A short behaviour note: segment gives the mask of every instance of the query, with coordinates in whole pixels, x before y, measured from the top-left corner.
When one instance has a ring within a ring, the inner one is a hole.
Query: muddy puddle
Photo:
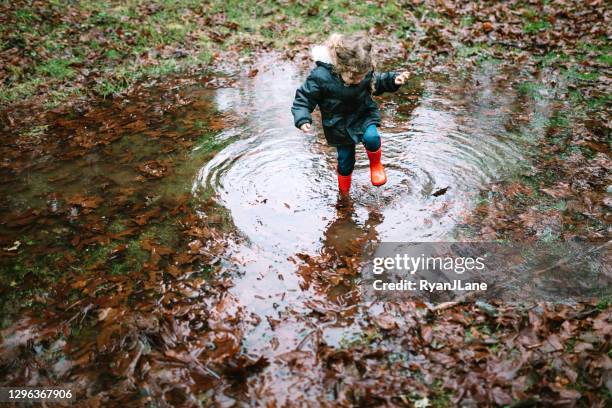
[[[451,78],[442,74],[414,80],[396,94],[380,98],[384,122],[380,130],[383,140],[383,158],[389,181],[384,187],[376,188],[370,184],[368,161],[362,146],[358,147],[350,203],[339,202],[335,169],[335,150],[324,143],[319,117],[315,114],[315,136],[303,134],[293,126],[289,110],[295,91],[307,73],[288,63],[274,63],[266,59],[259,64],[256,78],[242,80],[237,87],[217,90],[213,102],[220,112],[249,112],[239,129],[227,129],[219,134],[220,139],[235,134],[236,139],[202,167],[193,181],[192,193],[196,196],[213,190],[216,201],[229,211],[241,238],[231,243],[224,265],[236,273],[231,290],[246,308],[262,317],[262,322],[245,337],[244,350],[272,358],[304,347],[315,329],[326,344],[338,346],[358,331],[360,300],[355,297],[355,285],[346,280],[341,291],[333,290],[334,285],[308,274],[308,267],[351,268],[358,262],[363,245],[370,241],[453,241],[462,216],[474,206],[474,195],[487,183],[502,178],[518,166],[526,164],[523,153],[533,139],[543,132],[538,121],[518,124],[516,114],[528,110],[541,119],[547,117],[550,108],[545,98],[530,101],[529,107],[508,83],[508,72],[501,72],[496,63],[488,63],[463,78]],[[324,322],[302,317],[319,313],[315,304],[347,310],[345,318]],[[274,389],[281,393],[290,385],[275,374]],[[282,369],[273,365],[268,372]]]
[[[337,347],[359,330],[359,313],[363,305],[355,290],[362,247],[369,241],[454,241],[463,216],[471,211],[478,189],[526,164],[524,152],[544,131],[543,124],[551,109],[544,90],[541,98],[522,98],[509,83],[512,72],[504,72],[493,61],[467,72],[415,78],[397,93],[378,98],[382,112],[383,159],[389,182],[379,189],[370,184],[367,158],[361,145],[358,150],[350,201],[338,201],[335,150],[324,143],[319,116],[315,114],[314,135],[305,135],[293,126],[290,110],[295,91],[308,71],[270,55],[259,60],[255,77],[240,76],[230,86],[211,89],[197,84],[183,87],[178,96],[159,96],[154,103],[137,99],[95,110],[95,115],[67,118],[59,125],[37,130],[42,134],[72,141],[68,144],[56,143],[46,147],[50,153],[36,155],[36,132],[18,139],[33,146],[28,161],[3,167],[3,247],[19,243],[26,252],[6,255],[4,265],[15,265],[30,256],[26,247],[38,242],[58,253],[70,247],[68,230],[86,232],[91,238],[71,243],[86,251],[94,251],[93,244],[108,244],[116,236],[130,236],[130,221],[138,209],[137,223],[143,230],[132,238],[154,240],[168,255],[177,243],[177,221],[170,210],[161,220],[154,212],[159,202],[172,208],[179,196],[189,196],[195,207],[209,205],[199,213],[205,220],[219,215],[210,211],[210,200],[236,230],[226,241],[217,265],[231,280],[230,292],[247,314],[258,317],[244,334],[241,346],[244,353],[267,357],[271,363],[249,387],[286,396],[299,380],[283,373],[286,353],[307,350],[315,340]],[[166,104],[182,104],[186,105],[165,114]],[[100,228],[111,232],[104,239],[94,237]],[[330,280],[325,269],[335,270]],[[333,319],[325,311],[335,310]],[[138,268],[129,262],[124,268]]]

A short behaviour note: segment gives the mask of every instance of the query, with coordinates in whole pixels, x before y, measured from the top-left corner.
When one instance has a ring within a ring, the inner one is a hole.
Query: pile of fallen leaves
[[[612,395],[612,309],[604,303],[568,305],[545,303],[521,303],[473,301],[452,301],[434,305],[412,300],[379,302],[364,297],[359,286],[361,260],[365,243],[376,239],[375,227],[381,222],[374,213],[351,240],[340,239],[336,232],[352,222],[353,208],[340,206],[337,217],[326,230],[324,250],[319,255],[298,254],[298,271],[304,290],[312,290],[313,296],[303,303],[311,313],[297,318],[305,320],[304,326],[313,328],[295,349],[278,355],[263,374],[251,377],[247,396],[267,405],[304,404],[351,406],[575,406],[605,407]],[[345,334],[339,344],[328,344],[325,332],[329,327],[343,328]],[[219,403],[241,399],[245,396],[217,394],[214,399]]]
[[[363,337],[341,349],[320,344],[316,351],[324,369],[324,386],[341,403],[348,405],[394,404],[411,406],[427,400],[435,405],[480,405],[521,406],[525,405],[604,406],[612,386],[612,360],[609,354],[612,331],[612,313],[587,305],[574,308],[565,306],[535,305],[527,309],[505,305],[492,305],[479,303],[432,309],[414,302],[386,303],[384,309],[372,307],[363,313],[367,320],[362,323]]]
[[[97,274],[82,276],[68,275],[49,291],[44,310],[39,312],[29,311],[1,332],[0,363],[3,385],[35,385],[41,387],[60,384],[73,390],[80,404],[98,406],[165,401],[172,406],[193,405],[210,398],[210,392],[222,378],[241,378],[266,365],[265,360],[251,359],[240,352],[243,331],[254,320],[245,314],[241,305],[227,292],[228,282],[221,278],[205,278],[190,270],[197,269],[196,262],[211,249],[196,243],[202,239],[199,226],[192,222],[189,231],[199,235],[201,239],[190,242],[189,248],[201,247],[196,251],[188,249],[178,252],[150,243],[151,259],[142,269],[118,276],[101,271]],[[173,261],[162,267],[162,259],[169,256]]]
[[[211,110],[206,100],[180,101],[163,93],[144,95],[126,107],[118,100],[73,116],[55,115],[51,126],[16,135],[2,135],[2,163],[0,176],[4,185],[17,195],[0,198],[0,274],[0,312],[2,328],[0,332],[0,384],[50,386],[59,383],[74,390],[78,401],[94,406],[156,400],[179,406],[184,401],[209,398],[207,393],[225,373],[236,378],[266,364],[264,360],[252,360],[241,352],[242,332],[255,319],[245,315],[242,306],[226,291],[231,282],[220,273],[219,256],[225,249],[226,220],[212,200],[194,203],[188,194],[160,195],[155,192],[160,182],[171,177],[172,171],[203,132],[196,120],[206,120],[199,112]],[[18,198],[31,187],[22,181],[31,168],[44,174],[52,192],[39,191],[27,208]],[[140,152],[143,143],[115,152],[118,141],[128,137],[143,137],[155,146],[153,153]],[[188,103],[191,109],[182,111],[186,125],[180,132],[166,128],[178,119],[167,112],[175,113]],[[100,171],[79,171],[79,165],[89,165],[85,157],[95,153]],[[213,122],[220,127],[221,115]],[[182,381],[193,377],[192,384]],[[113,170],[104,173],[105,165]]]

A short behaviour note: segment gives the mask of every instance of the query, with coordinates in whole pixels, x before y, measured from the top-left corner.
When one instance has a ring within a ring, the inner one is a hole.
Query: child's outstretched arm
[[[405,82],[409,78],[410,74],[405,71],[404,72],[398,73],[394,72],[374,73],[375,88],[374,95],[380,95],[386,92],[394,92],[398,90]]]
[[[296,127],[304,131],[309,131],[312,121],[311,114],[317,105],[321,95],[321,91],[313,70],[306,80],[296,92],[292,108],[291,110],[294,118],[294,123]]]

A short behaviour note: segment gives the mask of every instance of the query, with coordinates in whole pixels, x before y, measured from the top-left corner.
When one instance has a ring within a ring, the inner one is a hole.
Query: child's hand
[[[311,131],[311,124],[309,123],[304,123],[300,128],[303,132],[308,133]]]
[[[405,71],[396,76],[396,77],[394,81],[396,85],[403,85],[409,79],[410,75],[410,73],[406,71]]]

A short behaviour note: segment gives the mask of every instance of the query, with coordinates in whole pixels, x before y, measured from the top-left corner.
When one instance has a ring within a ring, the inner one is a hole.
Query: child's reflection
[[[360,275],[363,252],[366,244],[379,239],[376,229],[383,221],[383,215],[375,209],[369,210],[367,219],[364,223],[359,222],[352,199],[341,195],[336,206],[337,214],[334,220],[327,226],[322,239],[323,244],[319,255],[314,257],[305,255],[301,257],[306,263],[298,270],[302,278],[302,286],[304,290],[312,289],[327,300],[344,307],[356,304],[358,300],[357,279]]]

